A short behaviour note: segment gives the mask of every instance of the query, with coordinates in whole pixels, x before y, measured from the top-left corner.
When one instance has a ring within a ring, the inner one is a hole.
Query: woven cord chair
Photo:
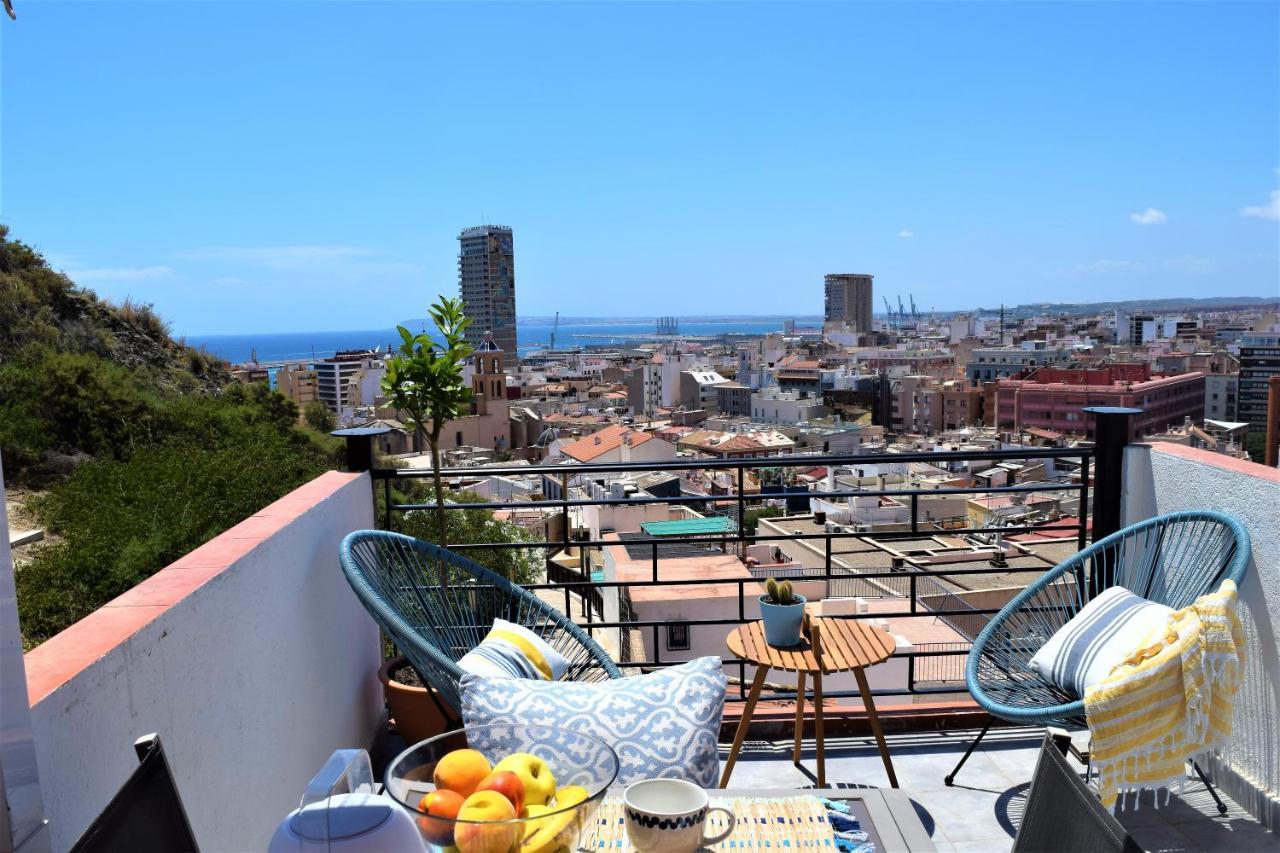
[[[992,716],[1015,724],[1086,728],[1084,701],[1045,681],[1029,668],[1029,661],[1045,642],[1102,590],[1118,584],[1136,595],[1180,610],[1229,579],[1238,585],[1245,576],[1251,551],[1249,534],[1236,519],[1216,511],[1177,512],[1146,520],[1109,535],[1067,559],[1013,598],[982,630],[969,652],[966,673],[967,687],[977,703]],[[990,728],[988,722],[945,781],[948,786]],[[1221,812],[1226,808],[1210,786]]]
[[[447,708],[440,709],[454,722],[460,707],[459,682],[463,673],[456,662],[480,643],[498,617],[531,629],[570,662],[563,680],[590,681],[622,677],[618,667],[595,641],[568,618],[535,595],[494,572],[445,548],[397,533],[365,530],[348,534],[340,545],[340,563],[350,586],[379,625],[427,683],[437,691]],[[450,583],[443,591],[438,583],[443,568]]]

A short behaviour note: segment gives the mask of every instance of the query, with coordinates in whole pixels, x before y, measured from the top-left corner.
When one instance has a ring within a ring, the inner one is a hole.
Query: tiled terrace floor
[[[954,787],[946,787],[943,780],[976,732],[935,732],[892,736],[888,741],[901,788],[908,793],[936,847],[943,853],[1001,853],[1012,848],[1044,730],[1009,729],[990,733],[959,774]],[[1169,805],[1153,808],[1150,793],[1143,797],[1139,809],[1116,813],[1133,837],[1147,850],[1174,853],[1205,851],[1280,851],[1280,840],[1223,795],[1230,811],[1220,817],[1207,791],[1197,783],[1188,786],[1184,796],[1173,796]],[[816,784],[813,743],[806,740],[802,771],[790,762],[790,741],[747,740],[730,783],[731,787],[812,787]],[[827,787],[888,787],[887,776],[872,737],[828,738],[826,742]]]

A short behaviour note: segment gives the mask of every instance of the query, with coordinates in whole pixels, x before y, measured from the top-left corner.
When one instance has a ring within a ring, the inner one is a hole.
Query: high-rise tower
[[[491,332],[493,341],[510,358],[514,359],[517,351],[516,308],[513,242],[513,230],[505,226],[485,225],[464,230],[460,235],[459,272],[460,290],[465,313],[472,321],[466,332],[466,340],[478,349],[484,341],[486,332]]]
[[[824,277],[825,297],[824,321],[828,322],[845,323],[853,327],[859,333],[866,334],[872,332],[872,275],[860,274],[829,274]]]

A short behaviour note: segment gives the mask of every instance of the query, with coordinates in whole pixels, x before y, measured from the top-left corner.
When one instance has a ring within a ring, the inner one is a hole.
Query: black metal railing
[[[963,596],[963,578],[1011,572],[1004,563],[922,565],[884,553],[884,567],[850,568],[841,557],[840,544],[852,540],[886,543],[939,536],[967,539],[977,545],[998,537],[1045,532],[1044,524],[1001,524],[937,528],[921,516],[921,501],[932,497],[1023,496],[1033,493],[1061,493],[1075,501],[1079,513],[1074,523],[1053,525],[1054,537],[1071,537],[1080,549],[1088,543],[1090,500],[1112,506],[1120,494],[1119,470],[1113,466],[1106,481],[1090,476],[1097,450],[1091,446],[995,450],[588,464],[499,465],[441,470],[445,481],[483,477],[536,477],[542,481],[537,500],[446,503],[446,510],[538,510],[554,521],[555,541],[445,543],[455,551],[513,548],[542,549],[546,558],[546,581],[527,588],[556,601],[591,634],[619,651],[619,666],[648,670],[681,662],[701,653],[727,655],[722,638],[732,628],[755,617],[747,603],[760,594],[761,581],[749,573],[717,579],[663,577],[662,561],[682,548],[709,548],[740,555],[751,545],[800,546],[807,552],[800,583],[821,582],[828,597],[849,595],[899,601],[899,606],[848,615],[855,619],[935,618],[948,624],[962,638],[955,643],[927,643],[899,653],[908,659],[905,687],[876,690],[877,695],[955,692],[968,644],[997,609],[973,607]],[[807,496],[833,502],[853,497],[890,499],[906,510],[905,520],[889,529],[865,531],[830,525],[809,532],[747,533],[741,523],[750,508],[795,498],[795,494],[748,492],[747,472],[927,463],[947,471],[967,470],[972,463],[1022,462],[1053,459],[1055,477],[1047,482],[929,488],[847,488],[833,478],[833,488],[815,490]],[[658,505],[724,513],[739,522],[718,535],[664,536],[622,543],[616,535],[575,536],[572,514],[588,507]],[[720,638],[719,649],[691,643],[689,650],[667,650],[663,635],[673,621],[639,618],[631,596],[643,588],[690,589],[690,596],[711,583],[736,586],[736,612],[679,621],[681,637],[712,631]],[[396,485],[432,477],[430,469],[374,468],[369,471],[381,496],[381,524],[392,531],[400,514],[436,510],[436,502],[395,501]],[[612,497],[596,482],[605,477],[668,471],[682,476],[681,495]],[[592,579],[591,554],[617,548],[643,553],[649,569],[644,579]],[[722,494],[694,493],[688,474],[729,472],[732,490]],[[578,570],[566,568],[551,559],[562,552],[577,557]],[[745,684],[747,662],[726,657],[725,663],[738,666],[739,684]],[[1047,571],[1052,564],[1044,560],[1042,567],[1017,567],[1018,572]],[[348,452],[348,459],[362,459],[360,448]],[[827,691],[831,699],[858,694]],[[1094,538],[1107,534],[1094,521]],[[977,550],[975,563],[992,553]],[[644,637],[642,655],[633,640]],[[355,435],[348,442],[369,440]]]

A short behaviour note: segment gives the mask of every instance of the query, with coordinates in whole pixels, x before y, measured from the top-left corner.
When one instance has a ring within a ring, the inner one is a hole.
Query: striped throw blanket
[[[1120,795],[1179,784],[1185,779],[1185,762],[1224,747],[1232,732],[1232,701],[1240,685],[1245,655],[1243,630],[1236,612],[1236,585],[1227,579],[1216,592],[1200,597],[1194,603],[1170,616],[1167,625],[1148,636],[1140,648],[1113,669],[1107,678],[1085,693],[1085,710],[1091,734],[1090,761],[1103,805],[1113,810]]]

